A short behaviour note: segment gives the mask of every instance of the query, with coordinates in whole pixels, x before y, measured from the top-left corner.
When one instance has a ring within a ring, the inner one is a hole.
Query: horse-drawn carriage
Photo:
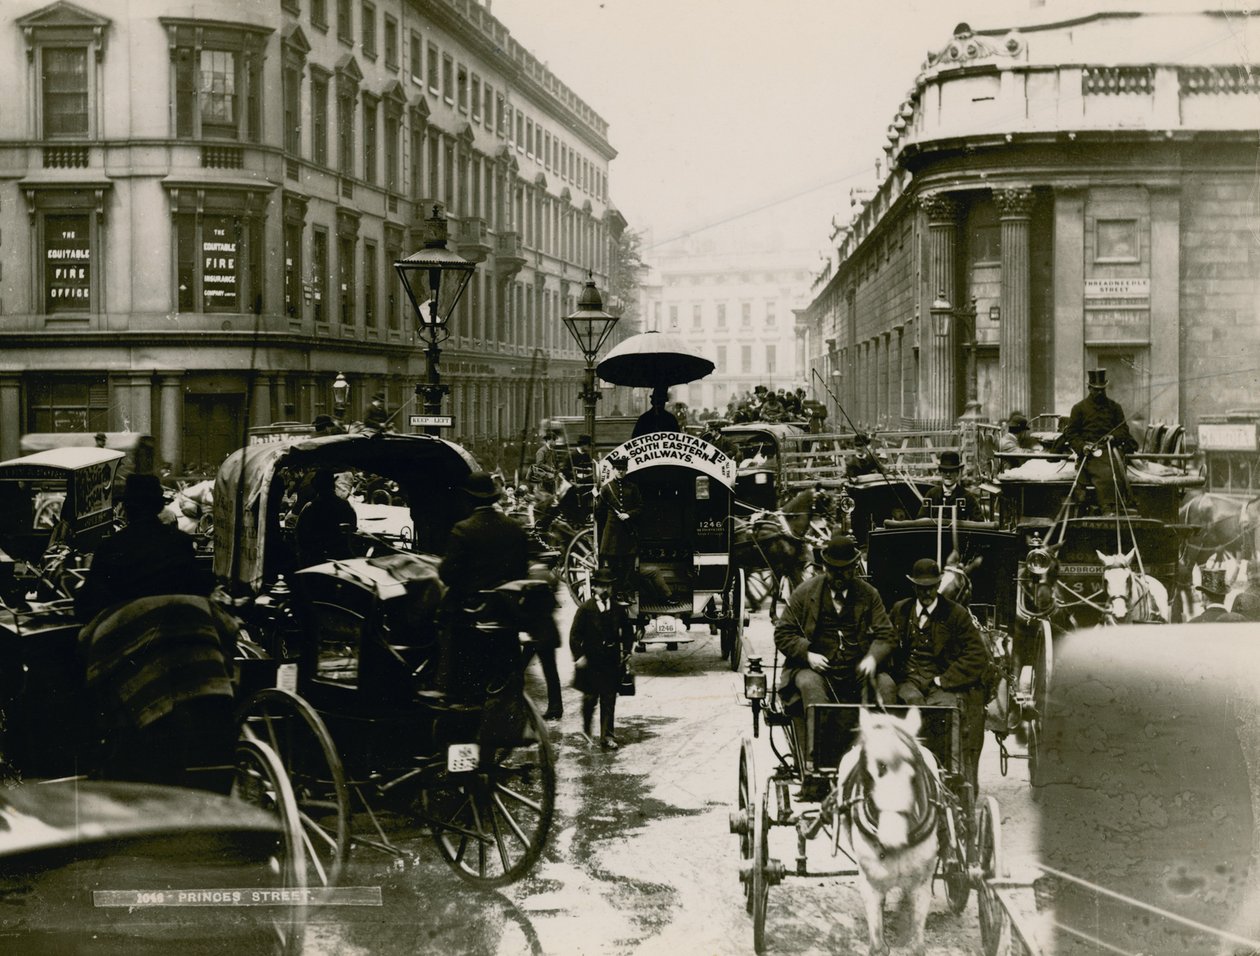
[[[655,432],[626,442],[609,453],[628,461],[627,479],[637,485],[644,502],[634,531],[638,553],[634,589],[627,595],[629,620],[637,630],[637,648],[659,643],[671,649],[692,639],[684,632],[699,624],[719,633],[722,658],[730,660],[732,670],[739,669],[746,618],[744,607],[744,574],[732,558],[735,542],[732,513],[735,466],[716,446],[684,432]],[[565,556],[565,576],[580,594],[598,561],[593,532],[588,530],[575,538]],[[599,465],[602,481],[611,479],[611,468],[606,457]]]
[[[474,608],[447,607],[436,568],[452,526],[471,510],[459,487],[477,464],[461,447],[434,437],[381,433],[333,436],[288,444],[250,446],[231,455],[220,471],[215,493],[215,575],[258,642],[280,663],[277,683],[294,688],[326,725],[339,759],[335,767],[318,753],[308,725],[266,697],[247,711],[302,783],[299,791],[309,842],[320,850],[329,872],[338,868],[350,841],[350,812],[365,809],[374,829],[352,841],[392,852],[396,850],[381,825],[381,810],[392,811],[429,829],[443,857],[462,878],[477,885],[500,886],[520,878],[539,859],[550,829],[555,793],[554,758],[541,718],[524,693],[521,636],[532,602],[551,600],[544,581],[515,581],[479,595]],[[304,477],[320,470],[354,471],[393,482],[404,505],[388,506],[396,513],[361,516],[352,543],[354,555],[300,567],[285,516]],[[442,648],[446,621],[459,631],[460,656]],[[457,657],[461,662],[439,678],[437,669]]]

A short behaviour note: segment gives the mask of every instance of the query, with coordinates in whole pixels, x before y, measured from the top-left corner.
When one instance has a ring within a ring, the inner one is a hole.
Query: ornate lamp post
[[[394,263],[417,318],[417,334],[426,344],[427,377],[425,383],[416,385],[416,395],[424,398],[425,432],[432,435],[440,434],[440,429],[452,423],[442,417],[442,397],[450,388],[441,383],[439,364],[440,345],[448,336],[447,324],[476,267],[474,263],[446,249],[447,223],[437,206],[428,220],[428,234],[424,249]]]
[[[351,385],[342,372],[338,372],[332,387],[334,405],[333,410],[334,418],[339,422],[343,421],[346,415]]]
[[[595,286],[592,273],[588,272],[588,277],[578,302],[577,310],[563,319],[566,327],[582,352],[586,362],[584,388],[580,395],[584,402],[585,430],[594,440],[595,432],[596,404],[600,396],[595,384],[595,357],[619,319],[603,310],[602,298]]]

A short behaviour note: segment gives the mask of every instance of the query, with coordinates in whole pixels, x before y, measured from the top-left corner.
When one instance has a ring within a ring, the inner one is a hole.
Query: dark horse
[[[789,592],[801,583],[815,560],[814,548],[825,544],[830,533],[829,500],[820,489],[806,489],[796,494],[775,511],[757,511],[747,518],[735,517],[734,562],[748,577],[747,596],[751,610],[757,610],[767,595],[770,599],[770,616],[772,621],[777,619],[777,607],[784,581],[789,583]]]

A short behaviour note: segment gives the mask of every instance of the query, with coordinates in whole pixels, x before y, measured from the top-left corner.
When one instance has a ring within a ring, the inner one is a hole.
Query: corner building
[[[339,371],[351,382],[349,417],[357,419],[374,391],[384,391],[404,431],[415,384],[425,379],[424,353],[392,262],[424,246],[425,221],[439,205],[448,217],[451,248],[479,264],[443,344],[441,368],[456,426],[450,437],[491,450],[552,409],[576,408],[584,363],[559,319],[573,309],[589,267],[606,289],[612,244],[626,224],[609,201],[608,163],[614,158],[605,121],[519,44],[487,8],[470,0],[148,0],[38,3],[11,0],[0,15],[0,82],[9,93],[0,131],[0,457],[17,456],[20,434],[32,431],[132,430],[154,434],[160,455],[179,470],[214,465],[240,444],[244,428],[332,411],[331,385]]]
[[[949,423],[963,412],[971,391],[985,416],[995,421],[1018,409],[1030,415],[1066,411],[1085,394],[1086,368],[1107,367],[1111,393],[1132,416],[1193,426],[1200,416],[1254,403],[1260,340],[1260,201],[1256,188],[1260,119],[1260,33],[1254,17],[1210,11],[1189,13],[1102,13],[1009,29],[972,31],[965,23],[927,62],[888,129],[882,180],[849,224],[834,235],[835,257],[813,284],[813,300],[797,319],[813,369],[839,385],[838,395],[854,420],[871,427]],[[975,323],[966,312],[974,297]]]

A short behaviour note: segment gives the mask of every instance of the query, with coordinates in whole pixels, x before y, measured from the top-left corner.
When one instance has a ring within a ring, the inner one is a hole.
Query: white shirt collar
[[[916,599],[917,611],[918,615],[926,614],[931,615],[935,610],[939,602],[938,598],[934,597],[931,603],[925,607]]]

